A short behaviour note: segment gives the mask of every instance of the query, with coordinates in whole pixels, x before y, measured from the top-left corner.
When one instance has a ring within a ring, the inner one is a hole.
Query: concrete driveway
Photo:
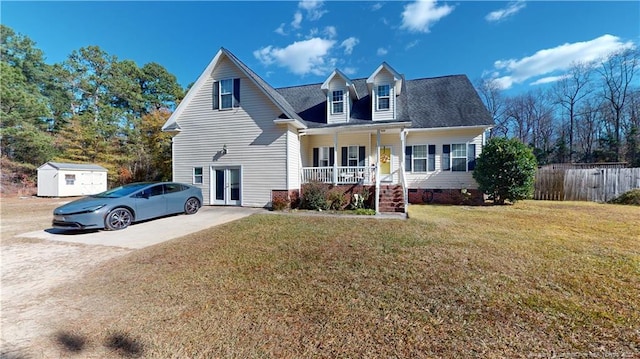
[[[71,231],[51,228],[19,235],[16,237],[30,238],[86,244],[138,249],[149,246],[186,235],[221,224],[236,220],[264,210],[252,208],[204,206],[195,215],[177,215],[134,224],[124,230],[116,231]]]

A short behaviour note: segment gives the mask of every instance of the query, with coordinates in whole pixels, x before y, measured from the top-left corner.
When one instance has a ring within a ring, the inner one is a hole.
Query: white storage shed
[[[38,168],[37,177],[37,196],[54,197],[77,196],[96,194],[107,190],[107,174],[108,170],[98,165],[92,164],[75,164],[69,163],[47,162]]]

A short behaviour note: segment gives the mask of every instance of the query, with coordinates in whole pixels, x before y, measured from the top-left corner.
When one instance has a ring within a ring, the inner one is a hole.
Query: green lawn
[[[521,357],[525,358],[569,355],[576,357],[630,357],[640,355],[640,207],[588,203],[524,201],[513,206],[485,207],[442,206],[411,206],[408,221],[261,214],[146,249],[108,263],[58,294],[74,296],[79,319],[61,323],[52,340],[59,355],[107,357],[118,351],[122,356],[200,358],[305,358],[312,357],[377,358],[404,357],[416,358]]]

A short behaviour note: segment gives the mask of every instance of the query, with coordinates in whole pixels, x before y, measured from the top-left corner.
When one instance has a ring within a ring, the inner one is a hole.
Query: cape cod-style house
[[[454,194],[481,197],[472,176],[475,161],[485,142],[485,132],[493,126],[492,118],[467,77],[459,75],[409,80],[385,62],[371,72],[368,78],[353,79],[336,69],[321,83],[275,89],[226,49],[221,48],[161,129],[173,133],[173,180],[198,185],[203,189],[205,205],[228,205],[268,207],[276,196],[297,198],[303,185],[310,181],[321,181],[351,191],[358,186],[369,186],[375,194],[375,211],[404,211],[407,204]]]

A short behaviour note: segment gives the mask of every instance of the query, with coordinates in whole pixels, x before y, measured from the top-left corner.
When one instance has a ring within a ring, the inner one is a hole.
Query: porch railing
[[[375,169],[368,166],[340,166],[336,168],[337,170],[337,184],[373,184]],[[302,167],[302,183],[307,183],[313,181],[318,181],[326,183],[334,183],[334,167]]]

